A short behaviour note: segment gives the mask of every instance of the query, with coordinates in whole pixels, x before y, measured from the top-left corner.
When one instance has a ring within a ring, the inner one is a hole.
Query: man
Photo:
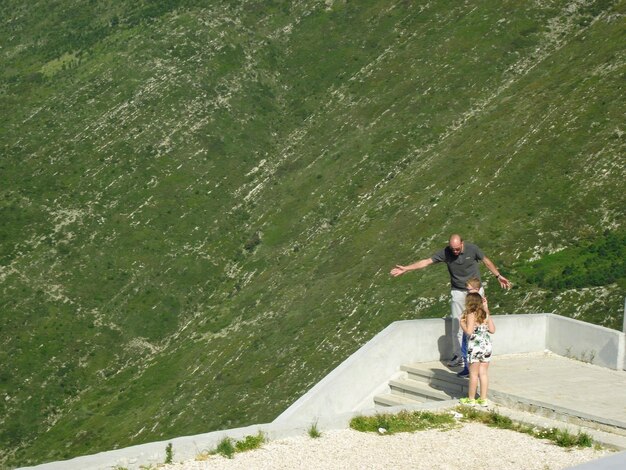
[[[429,258],[423,259],[407,266],[398,265],[389,272],[392,276],[396,277],[410,271],[422,269],[436,263],[445,262],[449,271],[451,282],[451,309],[452,327],[451,331],[452,351],[452,358],[447,364],[452,367],[463,365],[463,359],[461,355],[461,342],[463,333],[459,325],[460,316],[464,309],[465,299],[467,293],[466,284],[469,279],[473,277],[480,279],[479,262],[483,261],[485,265],[498,280],[501,287],[510,290],[511,284],[499,271],[491,260],[485,256],[478,246],[464,242],[460,235],[452,234],[449,240],[449,245]]]

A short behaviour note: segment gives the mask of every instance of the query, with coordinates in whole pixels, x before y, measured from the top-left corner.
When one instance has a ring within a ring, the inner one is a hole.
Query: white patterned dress
[[[488,325],[486,322],[475,326],[474,331],[468,339],[468,355],[469,363],[482,362],[489,362],[492,354],[492,344],[489,332],[488,331]]]

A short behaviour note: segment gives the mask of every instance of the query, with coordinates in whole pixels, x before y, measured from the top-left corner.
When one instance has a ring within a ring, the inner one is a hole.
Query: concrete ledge
[[[619,331],[561,316],[549,314],[547,325],[546,348],[557,354],[566,357],[574,358],[597,365],[618,370],[624,369],[625,334]]]
[[[537,314],[526,314],[494,315],[493,317],[496,328],[496,333],[491,336],[495,355],[514,354],[536,352],[540,352],[546,349],[546,338],[549,333],[548,328],[548,319],[553,314],[541,313]]]
[[[448,334],[452,322],[448,319],[422,319],[395,322],[391,324],[342,363],[304,395],[295,402],[274,421],[278,423],[296,419],[310,422],[323,416],[343,413],[370,407],[375,395],[389,392],[388,382],[399,370],[400,365],[409,363],[434,361],[445,359],[451,348]],[[546,327],[548,314],[494,315],[497,330],[494,340],[494,348],[501,354],[536,352],[545,350]]]
[[[325,416],[339,414],[357,410],[371,406],[374,395],[388,391],[387,381],[399,371],[399,365],[406,362],[414,362],[420,360],[440,360],[448,349],[446,331],[446,322],[442,319],[425,319],[427,320],[401,321],[391,324],[342,363],[293,404],[273,422],[280,423],[294,420],[311,422]]]
[[[425,319],[394,322],[351,356],[295,402],[274,421],[285,422],[293,419],[311,421],[326,415],[338,414],[361,409],[370,406],[375,395],[389,392],[388,380],[398,374],[400,365],[405,364],[443,360],[451,349],[448,334],[452,324],[449,319]],[[563,356],[577,358],[601,366],[619,370],[624,362],[624,333],[584,322],[548,313],[534,314],[496,315],[494,319],[496,331],[492,338],[496,355],[541,352],[547,349]]]
[[[626,436],[626,423],[621,421],[592,415],[576,410],[536,400],[532,400],[512,394],[496,390],[492,388],[490,391],[490,399],[496,403],[511,409],[519,409],[554,420],[609,432]]]
[[[573,434],[583,432],[590,435],[594,441],[606,448],[621,451],[626,450],[626,437],[591,428],[582,427],[576,424],[567,423],[538,415],[533,413],[517,409],[508,408],[495,404],[493,408],[497,413],[508,417],[512,420],[519,423],[533,426],[534,427],[547,429],[554,428],[564,429]]]
[[[291,437],[306,435],[314,423],[320,431],[348,428],[351,420],[357,416],[371,416],[381,413],[396,413],[403,410],[415,411],[419,410],[438,411],[444,410],[458,405],[457,399],[448,401],[430,402],[421,404],[387,407],[384,411],[374,408],[324,417],[319,420],[298,425],[269,423],[171,439],[162,441],[133,446],[127,448],[78,457],[69,460],[53,462],[29,467],[22,467],[16,470],[110,470],[120,467],[132,470],[139,470],[143,467],[153,465],[157,466],[165,461],[165,449],[168,444],[172,443],[174,462],[180,462],[191,460],[204,451],[215,449],[218,443],[226,437],[238,440],[250,435],[255,435],[262,431],[269,440],[276,440]]]

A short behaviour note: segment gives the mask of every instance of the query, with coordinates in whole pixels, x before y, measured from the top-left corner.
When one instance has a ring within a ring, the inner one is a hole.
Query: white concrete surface
[[[625,339],[625,333],[619,331],[557,315],[551,314],[547,316],[548,322],[547,328],[546,349],[563,356],[574,358],[597,365],[614,369],[624,369]]]
[[[451,324],[449,319],[422,319],[395,322],[373,338],[306,393],[277,418],[274,422],[283,422],[296,419],[307,421],[314,420],[326,415],[349,412],[371,404],[374,395],[388,392],[388,380],[399,375],[399,366],[406,363],[426,362],[448,358],[451,350],[448,332]],[[544,351],[546,343],[547,314],[525,314],[519,315],[493,316],[497,331],[493,337],[494,349],[500,354],[522,353]]]
[[[388,392],[387,384],[390,378],[399,376],[400,364],[438,360],[449,357],[450,343],[446,333],[450,327],[450,321],[441,319],[421,319],[395,322],[373,338],[295,402],[274,421],[279,422],[298,420],[311,421],[330,414],[346,413],[368,405],[376,394]],[[537,352],[550,350],[560,355],[579,359],[586,362],[614,369],[623,369],[625,333],[553,314],[536,314],[497,315],[493,317],[496,325],[496,332],[492,337],[495,354],[513,354]]]
[[[278,417],[274,422],[301,421],[313,421],[327,415],[346,413],[357,409],[385,387],[390,377],[399,371],[399,365],[405,362],[414,362],[418,360],[437,360],[444,357],[445,352],[449,349],[445,329],[446,322],[441,319],[426,319],[428,320],[394,322],[347,359]]]

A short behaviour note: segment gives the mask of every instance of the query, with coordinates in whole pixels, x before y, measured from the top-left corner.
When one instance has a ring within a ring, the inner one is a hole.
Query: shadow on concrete
[[[439,361],[443,361],[450,358],[450,349],[447,332],[446,334],[439,337],[437,343],[439,355]],[[448,327],[448,322],[446,322],[446,330]]]
[[[442,365],[448,369],[431,368],[430,370],[432,375],[429,379],[428,385],[434,389],[446,392],[451,398],[461,398],[467,396],[467,392],[468,380],[457,376],[457,371],[449,369],[443,360],[441,361]]]

